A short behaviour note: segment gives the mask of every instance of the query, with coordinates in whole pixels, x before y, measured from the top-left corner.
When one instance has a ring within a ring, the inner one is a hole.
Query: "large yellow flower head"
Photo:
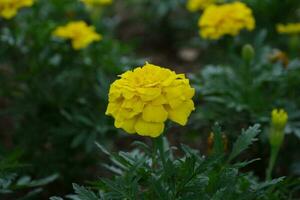
[[[102,37],[101,35],[95,32],[95,27],[91,26],[89,26],[83,21],[74,21],[76,22],[71,22],[64,26],[57,27],[54,31],[53,34],[54,36],[65,39],[71,39],[72,41],[72,47],[77,50],[80,49],[87,47],[89,44],[95,41],[99,41],[103,38]]]
[[[250,31],[255,28],[255,20],[252,14],[252,10],[245,5],[244,3],[240,2],[234,2],[230,3],[221,5],[212,5],[206,8],[203,14],[200,18],[198,23],[200,28],[200,34],[203,38],[207,39],[211,39],[215,40],[220,38],[225,35],[235,36],[239,34],[241,30],[246,29]]]
[[[278,24],[276,27],[278,33],[283,34],[299,34],[300,32],[300,23],[289,23],[285,25],[283,24]]]
[[[29,7],[33,5],[33,0],[0,0],[0,16],[2,16],[4,18],[9,19],[13,17],[17,14],[18,10],[22,8],[23,7]]]
[[[79,0],[82,2],[86,5],[91,7],[98,6],[104,6],[112,4],[112,0]]]
[[[196,12],[194,11],[202,10],[209,6],[210,5],[214,4],[215,2],[215,0],[188,0],[186,5],[187,9],[191,12]]]
[[[111,85],[109,93],[109,101],[106,114],[114,117],[115,121],[115,126],[122,129],[131,134],[136,133],[143,136],[157,137],[162,134],[164,127],[164,122],[169,119],[181,125],[185,125],[190,114],[194,109],[194,104],[192,98],[194,96],[195,90],[190,86],[189,81],[184,74],[176,74],[174,71],[147,63],[143,66],[137,68],[132,71],[128,71],[120,75],[120,79],[117,80]]]

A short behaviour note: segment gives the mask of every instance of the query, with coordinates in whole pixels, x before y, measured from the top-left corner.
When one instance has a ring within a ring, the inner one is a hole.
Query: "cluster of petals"
[[[239,34],[241,30],[246,29],[250,31],[255,28],[255,20],[252,13],[252,10],[243,3],[238,1],[236,2],[219,5],[212,5],[208,7],[204,10],[203,14],[200,18],[198,24],[200,28],[200,36],[205,39],[210,39],[214,40],[219,39],[225,35],[235,36]]]
[[[24,7],[29,7],[33,5],[33,0],[0,0],[0,16],[2,16],[4,18],[9,19],[13,17],[17,14],[18,10]]]
[[[147,63],[143,66],[137,68],[132,71],[128,71],[122,74],[119,79],[112,83],[109,92],[109,101],[106,113],[107,115],[111,115],[115,120],[115,126],[122,129],[131,134],[136,133],[143,136],[157,137],[163,133],[165,122],[168,119],[181,125],[186,125],[189,115],[194,109],[194,104],[192,98],[194,96],[195,90],[190,86],[189,81],[184,74],[178,74],[168,69]]]
[[[187,9],[191,12],[196,12],[194,11],[202,10],[209,6],[210,5],[214,4],[215,2],[215,0],[188,0],[186,5]]]
[[[65,39],[70,39],[72,42],[72,47],[77,50],[80,49],[85,48],[91,43],[95,41],[99,41],[103,38],[102,37],[101,35],[95,32],[95,27],[93,26],[89,26],[83,21],[73,21],[75,22],[70,22],[66,25],[64,26],[60,26],[55,29],[53,33],[54,36]]]
[[[278,33],[283,34],[299,34],[300,32],[300,23],[290,23],[286,24],[278,24],[276,27]]]

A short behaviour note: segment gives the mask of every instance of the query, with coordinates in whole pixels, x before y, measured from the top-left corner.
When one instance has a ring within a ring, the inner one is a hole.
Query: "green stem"
[[[279,149],[279,147],[275,146],[270,147],[272,148],[271,150],[271,154],[268,167],[266,173],[266,180],[271,180],[272,176],[272,172],[274,168],[276,160],[278,155]]]
[[[291,53],[290,53],[291,55],[296,57],[297,55],[297,54],[299,47],[299,36],[297,35],[292,35],[291,37],[290,35],[289,42],[289,49]]]
[[[156,153],[157,155],[157,145],[154,138],[153,140],[152,138],[152,148],[153,146],[152,153],[152,167],[155,168],[157,164]]]
[[[155,163],[157,162],[156,157],[157,150],[158,150],[160,159],[161,159],[162,164],[164,169],[165,169],[166,163],[165,153],[163,141],[163,135],[159,136],[158,138],[154,138],[153,141],[153,151],[155,152],[153,152],[155,159]]]

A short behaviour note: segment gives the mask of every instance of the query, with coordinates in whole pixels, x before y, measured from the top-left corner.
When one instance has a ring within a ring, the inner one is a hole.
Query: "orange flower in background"
[[[214,145],[214,134],[215,133],[211,132],[208,137],[207,140],[207,153],[210,155],[212,152]],[[228,148],[228,139],[226,135],[224,134],[222,134],[222,138],[224,147],[224,152],[227,152]]]
[[[288,67],[290,60],[289,62],[289,58],[288,55],[284,52],[277,49],[274,49],[270,55],[269,56],[269,60],[273,63],[279,62],[283,64],[282,65],[286,68]]]

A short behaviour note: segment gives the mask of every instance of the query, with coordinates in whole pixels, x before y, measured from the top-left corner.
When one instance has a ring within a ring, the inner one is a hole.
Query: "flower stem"
[[[279,149],[280,148],[276,146],[272,146],[271,149],[271,154],[268,167],[266,173],[266,180],[271,180],[272,176],[272,172],[274,168],[276,160],[278,155]]]
[[[165,168],[166,164],[165,152],[164,147],[163,137],[162,135],[158,137],[153,139],[153,151],[154,151],[153,153],[155,158],[153,162],[155,161],[155,165],[157,161],[156,159],[156,155],[157,151],[159,152],[159,156],[161,160],[163,168]]]

